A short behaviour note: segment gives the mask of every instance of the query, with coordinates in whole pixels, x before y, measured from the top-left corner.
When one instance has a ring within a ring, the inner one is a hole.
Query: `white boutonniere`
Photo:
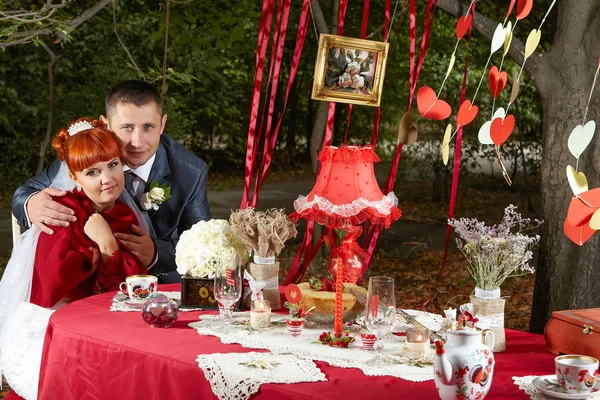
[[[149,210],[151,209],[158,210],[160,204],[167,200],[171,197],[170,192],[170,187],[166,184],[159,185],[157,181],[154,181],[150,184],[148,192],[144,193],[141,198],[141,207],[145,210]]]

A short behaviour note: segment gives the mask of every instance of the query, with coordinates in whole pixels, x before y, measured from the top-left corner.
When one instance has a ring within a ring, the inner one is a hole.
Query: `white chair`
[[[11,214],[12,226],[12,232],[13,248],[15,248],[20,242],[21,231],[21,227],[18,222],[14,214]]]

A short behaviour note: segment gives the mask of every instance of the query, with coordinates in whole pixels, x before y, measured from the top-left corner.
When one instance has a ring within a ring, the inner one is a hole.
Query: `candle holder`
[[[409,327],[406,331],[406,348],[409,352],[414,353],[423,354],[429,352],[430,348],[429,334],[428,330],[424,328],[414,327]]]
[[[268,300],[254,300],[251,305],[250,320],[250,326],[254,329],[262,329],[270,327],[271,305]]]

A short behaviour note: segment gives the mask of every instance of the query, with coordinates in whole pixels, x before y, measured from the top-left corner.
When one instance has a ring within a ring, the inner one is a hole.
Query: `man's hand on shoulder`
[[[115,233],[115,237],[120,240],[143,265],[143,266],[148,267],[154,261],[156,253],[156,247],[152,239],[143,229],[136,225],[132,225],[133,234]]]
[[[54,201],[52,197],[61,197],[65,195],[65,191],[54,188],[47,188],[30,197],[27,203],[27,213],[30,221],[34,225],[41,231],[51,235],[55,232],[49,227],[56,226],[68,227],[70,223],[76,221],[73,210]]]

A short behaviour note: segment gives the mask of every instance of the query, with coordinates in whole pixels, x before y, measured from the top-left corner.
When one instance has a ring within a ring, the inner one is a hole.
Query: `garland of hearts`
[[[578,170],[579,162],[579,158],[591,142],[594,135],[596,126],[595,121],[591,120],[586,123],[587,114],[594,90],[600,71],[600,58],[597,69],[595,73],[590,92],[586,105],[582,124],[575,127],[570,134],[568,140],[568,148],[571,153],[577,160],[575,169],[570,164],[566,168],[567,179],[574,195],[571,200],[563,227],[566,236],[577,245],[582,246],[600,227],[600,188],[597,188],[589,190],[587,178],[584,173]]]

